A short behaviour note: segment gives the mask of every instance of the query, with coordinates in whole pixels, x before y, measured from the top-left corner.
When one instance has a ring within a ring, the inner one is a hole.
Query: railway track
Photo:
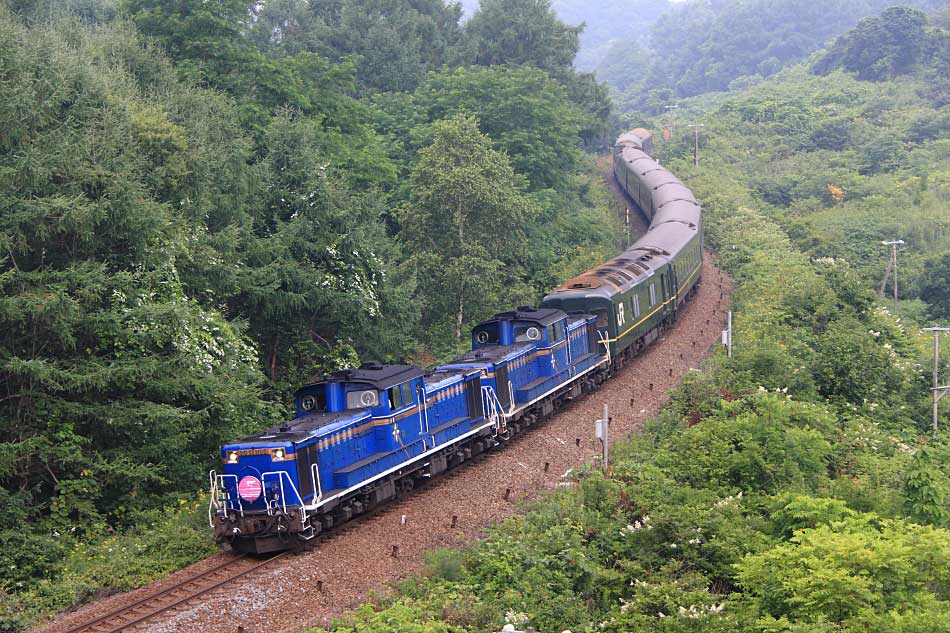
[[[64,633],[116,633],[120,631],[129,631],[160,615],[170,611],[231,582],[249,575],[269,565],[292,552],[288,551],[263,559],[252,558],[245,555],[236,555],[200,573],[180,581],[158,592],[147,595],[130,604],[125,604],[95,618],[67,629]]]
[[[382,580],[395,580],[420,568],[420,551],[454,546],[479,537],[487,526],[512,514],[524,490],[555,486],[565,470],[589,459],[594,440],[590,422],[599,415],[603,402],[608,402],[615,418],[611,431],[618,437],[638,430],[641,418],[660,409],[666,393],[690,367],[698,366],[708,347],[716,343],[724,315],[722,276],[709,265],[704,284],[689,310],[675,326],[677,334],[659,342],[634,363],[623,369],[619,380],[608,381],[593,398],[580,399],[565,407],[561,414],[534,426],[502,451],[485,451],[446,473],[434,487],[426,480],[407,496],[373,509],[316,537],[305,549],[309,553],[280,560],[295,581],[277,591],[243,566],[274,560],[240,559],[241,570],[231,569],[219,578],[218,588],[232,582],[244,589],[229,595],[223,591],[215,609],[193,609],[214,587],[205,586],[151,603],[162,594],[156,593],[104,615],[79,626],[51,623],[42,633],[98,633],[145,630],[143,624],[162,625],[162,631],[233,633],[239,624],[249,633],[296,632],[308,626],[323,625],[379,587]],[[286,620],[286,614],[298,608],[303,600],[310,608],[302,619]],[[117,617],[130,609],[138,611],[137,617]],[[218,565],[219,569],[235,563],[236,557]],[[178,587],[199,578],[195,576],[179,581]],[[245,599],[250,593],[258,597],[252,602]],[[512,499],[506,499],[509,486]]]
[[[183,579],[160,591],[146,595],[132,603],[122,605],[92,619],[65,629],[64,633],[115,633],[134,630],[147,622],[176,608],[185,606],[202,596],[218,588],[245,577],[289,555],[303,551],[309,551],[322,544],[345,537],[365,523],[371,521],[385,511],[397,511],[408,499],[404,497],[397,502],[380,506],[333,529],[320,535],[311,543],[297,550],[290,550],[262,559],[244,555],[236,555],[190,577]],[[470,465],[480,463],[488,454],[481,454],[452,469],[446,476],[453,479]],[[428,481],[417,490],[429,487]]]

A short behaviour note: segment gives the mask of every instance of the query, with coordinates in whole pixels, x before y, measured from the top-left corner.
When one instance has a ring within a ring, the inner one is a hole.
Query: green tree
[[[599,147],[607,142],[608,128],[612,105],[605,86],[598,83],[593,73],[576,73],[573,66],[579,45],[579,37],[584,25],[574,27],[566,25],[558,19],[550,0],[486,0],[466,25],[465,31],[471,60],[477,65],[488,66],[501,65],[534,67],[547,72],[550,77],[564,86],[569,99],[582,114],[580,134],[589,148]]]
[[[419,85],[427,72],[455,62],[459,57],[461,8],[455,4],[446,4],[441,0],[341,0],[336,2],[300,0],[272,0],[258,7],[252,37],[262,50],[279,51],[290,57],[305,50],[332,59],[348,56],[355,61],[357,86],[361,93],[397,91],[411,91]]]
[[[844,318],[834,322],[825,333],[818,338],[815,345],[814,376],[820,392],[827,396],[844,398],[847,402],[858,402],[879,400],[900,389],[904,377],[894,362],[896,356],[889,344],[883,343],[857,319]]]
[[[897,521],[878,520],[866,515],[804,530],[792,537],[790,542],[761,553],[747,556],[737,564],[739,581],[763,614],[776,618],[786,617],[798,622],[819,624],[826,621],[847,625],[842,630],[888,630],[888,624],[905,616],[909,631],[933,630],[924,623],[935,625],[950,614],[945,601],[950,572],[950,535],[944,530]]]
[[[337,21],[331,23],[334,27],[333,40],[335,48],[341,54],[359,55],[358,81],[370,91],[411,91],[421,83],[428,71],[438,69],[456,59],[461,30],[458,25],[462,13],[458,5],[447,5],[441,0],[410,1],[404,0],[345,0],[341,3]]]
[[[99,63],[93,50],[120,50],[127,42],[127,31],[75,32],[72,21],[28,30],[0,16],[2,66],[9,69],[10,89],[4,92],[0,159],[5,183],[0,196],[0,439],[0,480],[7,509],[0,527],[28,536],[24,521],[38,533],[60,530],[97,531],[139,507],[159,502],[165,492],[201,485],[208,460],[222,441],[267,419],[259,396],[260,374],[256,367],[256,351],[237,326],[186,294],[177,265],[191,238],[207,228],[162,199],[188,178],[189,139],[185,130],[160,105],[142,105],[144,98],[123,64]]]
[[[946,478],[933,462],[933,449],[925,445],[917,447],[911,466],[907,472],[904,484],[904,493],[906,501],[906,508],[908,516],[920,522],[941,526],[946,525],[948,517],[948,510],[946,506]]]
[[[857,74],[860,79],[880,80],[906,73],[920,61],[927,47],[928,37],[926,30],[928,22],[926,13],[903,5],[887,8],[881,15],[864,18],[851,31],[837,39],[826,55],[816,63],[815,70],[822,74],[839,67]]]
[[[474,63],[480,65],[528,65],[554,73],[564,72],[571,68],[579,46],[579,37],[582,27],[567,26],[560,21],[551,6],[551,0],[483,0],[479,9],[466,24],[465,30],[471,57]]]
[[[447,302],[454,308],[454,338],[459,341],[471,307],[476,306],[482,312],[493,307],[500,288],[514,276],[512,270],[523,252],[525,229],[537,213],[536,205],[524,193],[526,184],[523,178],[515,174],[505,154],[492,149],[490,139],[479,131],[477,121],[471,117],[457,115],[433,125],[433,143],[422,150],[411,177],[412,190],[410,200],[400,211],[401,235],[426,282],[420,285],[426,308],[431,309]]]
[[[945,319],[950,318],[950,252],[930,258],[925,262],[921,277],[920,292],[920,297],[929,304],[932,317],[936,319]]]
[[[263,145],[262,208],[254,224],[254,236],[246,252],[246,265],[240,284],[241,292],[231,302],[232,310],[247,319],[255,339],[259,340],[272,381],[280,381],[282,388],[290,392],[321,367],[331,371],[356,360],[348,350],[356,349],[383,358],[411,346],[402,324],[412,322],[412,307],[401,299],[400,276],[389,270],[389,262],[396,258],[393,245],[379,219],[381,212],[377,195],[354,193],[330,168],[320,147],[323,135],[319,122],[284,110],[269,123]]]
[[[475,67],[443,72],[431,76],[415,94],[416,107],[427,114],[429,120],[434,121],[461,113],[473,114],[478,120],[481,131],[490,138],[496,148],[507,153],[516,171],[528,178],[532,189],[551,188],[564,189],[582,161],[578,147],[583,116],[571,103],[565,89],[542,71],[533,68]]]

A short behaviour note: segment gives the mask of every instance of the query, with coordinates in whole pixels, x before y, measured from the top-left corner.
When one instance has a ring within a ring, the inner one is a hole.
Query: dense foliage
[[[604,141],[610,108],[605,90],[570,67],[578,42],[544,2],[506,3],[531,15],[524,27],[556,35],[555,41],[515,42],[490,5],[469,28],[459,24],[459,7],[436,0],[361,2],[150,0],[7,0],[0,5],[0,65],[7,88],[0,97],[0,208],[0,496],[7,511],[0,519],[0,627],[16,630],[38,617],[106,591],[129,588],[205,554],[210,544],[192,495],[204,485],[220,444],[288,416],[288,395],[311,375],[368,360],[414,357],[428,363],[458,351],[470,326],[501,308],[534,301],[551,285],[615,251],[619,233],[606,191],[582,147]],[[533,240],[544,244],[533,254],[524,246]],[[475,61],[479,49],[495,55]]]
[[[658,103],[651,101],[651,93],[659,94],[667,104],[671,99],[727,90],[732,82],[738,80],[737,86],[767,77],[821,49],[831,39],[845,32],[865,16],[872,16],[893,3],[887,0],[831,0],[818,3],[807,0],[692,0],[678,5],[658,18],[652,29],[650,65],[645,69],[636,58],[628,66],[610,58],[625,53],[621,47],[607,55],[611,65],[603,65],[598,75],[618,90],[625,91],[621,99],[625,108],[657,112]],[[882,34],[887,33],[877,45],[886,46],[901,28],[886,16],[872,18],[881,22]],[[942,6],[941,2],[922,0],[903,3],[930,9]],[[638,68],[640,81],[634,84],[626,78],[631,68]]]
[[[314,1],[166,0],[5,0],[0,7],[0,149],[0,500],[0,628],[14,630],[101,593],[134,587],[211,551],[198,490],[221,442],[286,416],[289,393],[309,375],[370,359],[436,359],[457,352],[469,326],[500,308],[530,301],[557,282],[615,253],[621,232],[586,148],[601,146],[611,130],[610,102],[603,86],[572,68],[582,31],[557,20],[549,0],[490,0],[461,25],[458,7],[435,0]],[[917,332],[924,320],[950,318],[950,255],[946,16],[902,8],[862,21],[807,67],[788,68],[769,80],[732,82],[738,76],[772,74],[885,4],[877,1],[831,2],[817,15],[798,1],[688,3],[657,26],[653,55],[624,41],[643,69],[611,63],[609,70],[635,106],[661,111],[671,97],[758,82],[751,90],[682,102],[681,116],[704,121],[700,168],[692,167],[685,137],[660,146],[662,161],[687,180],[705,206],[709,242],[736,280],[736,353],[690,375],[665,411],[619,453],[612,473],[581,477],[467,552],[432,554],[430,578],[410,581],[388,600],[364,605],[336,630],[484,631],[507,620],[549,631],[942,631],[950,620],[950,471],[946,432],[929,434],[930,340]],[[886,255],[880,240],[902,238],[900,302],[893,308],[874,299]]]
[[[854,73],[861,79],[878,80],[896,77],[912,71],[919,65],[927,65],[945,69],[950,60],[950,35],[945,26],[936,22],[931,29],[926,13],[906,6],[896,6],[887,9],[878,16],[866,17],[852,31],[838,38],[830,49],[815,65],[815,70],[823,74],[839,67]]]

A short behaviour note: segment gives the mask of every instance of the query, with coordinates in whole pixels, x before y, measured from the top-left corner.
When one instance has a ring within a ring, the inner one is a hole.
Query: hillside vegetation
[[[858,23],[863,18],[876,15],[894,2],[887,0],[830,0],[822,2],[802,0],[690,0],[675,6],[659,18],[653,26],[649,45],[650,55],[646,66],[637,58],[627,65],[622,64],[628,43],[622,41],[608,56],[610,65],[598,69],[598,76],[622,94],[618,100],[622,109],[657,113],[662,111],[663,100],[726,91],[734,81],[737,88],[773,75],[786,67],[800,62]],[[931,0],[902,3],[926,10],[944,6],[943,2]],[[637,70],[640,81],[632,81],[630,72]]]
[[[393,630],[411,626],[427,632],[497,630],[506,622],[543,631],[684,632],[937,632],[950,630],[950,449],[945,408],[940,432],[930,430],[931,338],[918,330],[929,318],[941,318],[949,303],[930,273],[947,274],[950,128],[933,58],[921,57],[889,79],[865,81],[859,68],[819,76],[808,66],[793,67],[751,89],[682,104],[688,116],[704,122],[700,167],[694,167],[686,138],[660,147],[663,163],[684,179],[704,204],[708,243],[736,281],[734,356],[718,353],[674,393],[671,405],[638,435],[616,449],[610,473],[589,472],[489,533],[486,540],[463,552],[436,552],[429,557],[429,575],[400,584],[392,595],[364,605],[329,629],[336,632]],[[898,237],[908,242],[901,258],[906,285],[898,308],[875,297],[886,254],[879,240]],[[831,57],[860,38],[861,26],[829,50]],[[950,350],[944,342],[941,364],[947,376]]]
[[[607,90],[572,67],[582,34],[557,19],[548,0],[489,0],[463,25],[457,7],[435,0],[277,0],[252,4],[240,0],[3,0],[0,4],[0,179],[0,501],[0,629],[19,632],[68,607],[147,582],[212,552],[202,489],[221,443],[289,416],[289,394],[308,376],[373,359],[430,362],[463,349],[468,327],[500,308],[535,301],[545,289],[618,251],[622,231],[590,154],[614,134]],[[939,432],[930,430],[931,341],[918,328],[950,315],[948,14],[903,7],[857,22],[885,5],[875,2],[830,3],[823,13],[766,11],[773,3],[729,1],[677,7],[694,21],[666,21],[668,69],[649,92],[626,66],[628,106],[661,111],[680,92],[678,123],[671,142],[657,144],[661,161],[690,185],[704,206],[708,244],[737,283],[734,356],[718,353],[673,393],[671,405],[618,450],[610,473],[584,472],[465,551],[431,553],[428,572],[344,617],[332,631],[476,632],[512,623],[543,631],[925,633],[950,631],[950,450],[945,402]],[[889,239],[902,239],[899,304],[876,299]],[[682,123],[704,122],[698,168]],[[761,55],[786,40],[795,45],[765,69]],[[842,35],[802,65],[786,67],[833,35]],[[627,123],[662,129],[667,120],[633,116]],[[943,343],[941,373],[950,376],[950,344]]]

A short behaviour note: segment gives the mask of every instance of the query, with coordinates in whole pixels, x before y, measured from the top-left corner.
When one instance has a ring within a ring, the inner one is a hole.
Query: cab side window
[[[411,382],[408,382],[401,385],[400,388],[402,392],[402,397],[404,406],[410,405],[414,403],[415,399],[413,391],[414,391],[413,386],[415,384],[415,380]]]
[[[391,407],[391,410],[396,410],[402,408],[404,405],[404,403],[400,386],[395,386],[388,389],[388,393]]]
[[[490,324],[480,328],[475,331],[474,336],[476,343],[482,345],[490,345],[499,343],[499,329],[497,324]]]

